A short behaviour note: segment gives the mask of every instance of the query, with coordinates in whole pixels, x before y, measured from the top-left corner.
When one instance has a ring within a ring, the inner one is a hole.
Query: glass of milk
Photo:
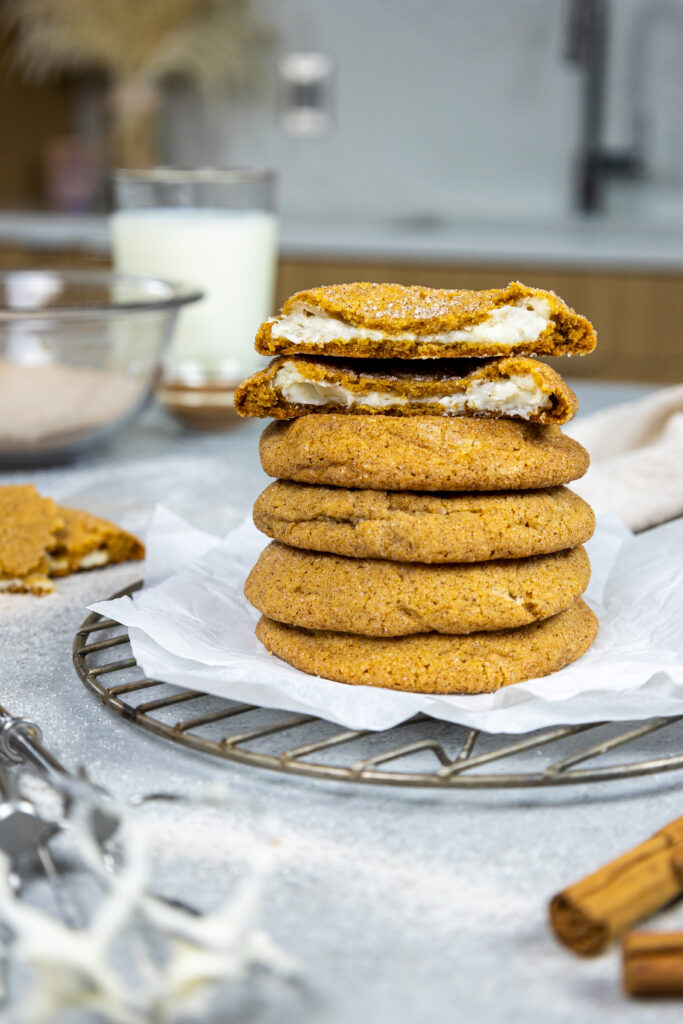
[[[232,386],[264,363],[252,347],[258,326],[272,312],[277,252],[277,227],[274,174],[268,170],[203,168],[188,170],[161,167],[142,171],[122,170],[115,172],[115,209],[110,224],[115,269],[120,272],[151,275],[198,286],[206,296],[192,309],[181,313],[164,365],[164,382],[194,388]]]

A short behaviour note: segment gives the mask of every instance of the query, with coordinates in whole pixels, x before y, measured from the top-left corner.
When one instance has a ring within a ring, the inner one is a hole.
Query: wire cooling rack
[[[162,738],[209,755],[290,774],[348,782],[435,788],[492,788],[543,787],[624,779],[683,768],[683,740],[679,723],[683,716],[653,719],[640,723],[600,723],[543,729],[517,738],[491,735],[420,715],[391,729],[379,732],[343,729],[316,716],[283,712],[228,700],[145,677],[132,654],[128,634],[123,626],[92,612],[76,632],[73,648],[74,665],[83,683],[111,709],[123,716],[126,720]],[[140,582],[113,596],[125,596],[140,588]]]

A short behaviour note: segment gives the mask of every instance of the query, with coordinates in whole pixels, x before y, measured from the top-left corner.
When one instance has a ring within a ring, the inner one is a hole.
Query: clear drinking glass
[[[161,167],[148,170],[120,170],[115,173],[115,209],[110,222],[115,269],[126,273],[149,274],[195,285],[205,293],[203,300],[181,314],[164,366],[164,382],[192,388],[232,386],[264,363],[252,348],[258,325],[272,312],[277,254],[277,219],[275,211],[275,176],[269,170],[204,168],[189,170]]]

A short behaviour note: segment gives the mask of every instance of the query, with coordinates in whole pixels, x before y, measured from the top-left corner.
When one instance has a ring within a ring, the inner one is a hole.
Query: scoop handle
[[[27,761],[39,769],[49,774],[57,772],[63,775],[67,774],[66,770],[56,758],[43,746],[41,729],[30,719],[15,717],[0,704],[0,754],[4,755],[9,761],[18,762]]]

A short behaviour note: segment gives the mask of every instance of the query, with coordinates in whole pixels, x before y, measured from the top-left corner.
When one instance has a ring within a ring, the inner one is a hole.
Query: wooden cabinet
[[[0,245],[0,269],[49,268],[55,268],[66,269],[70,267],[75,269],[96,268],[106,269],[110,267],[110,260],[107,255],[78,249],[32,249],[19,245]]]

